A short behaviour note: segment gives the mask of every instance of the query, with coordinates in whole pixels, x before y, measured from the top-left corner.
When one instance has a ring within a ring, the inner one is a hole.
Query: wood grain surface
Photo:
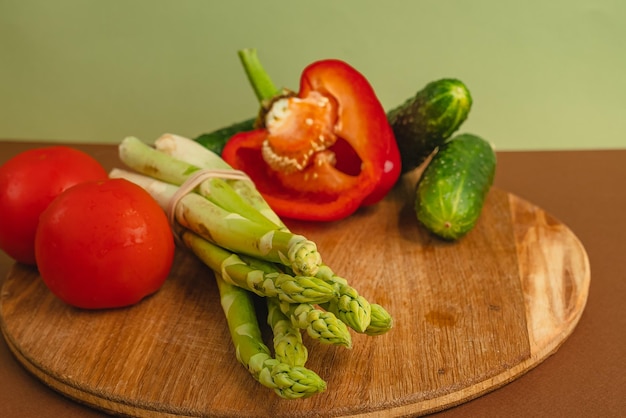
[[[518,377],[556,351],[576,326],[586,303],[590,279],[587,253],[571,230],[538,207],[504,191],[492,188],[477,227],[459,242],[448,243],[431,236],[418,225],[411,207],[414,181],[409,177],[378,205],[359,211],[356,215],[336,223],[317,224],[290,222],[291,229],[317,242],[324,261],[369,299],[386,307],[394,318],[394,329],[378,338],[354,334],[352,350],[320,344],[304,336],[309,352],[308,366],[328,382],[328,391],[305,400],[282,400],[254,380],[236,360],[211,272],[186,251],[179,251],[170,278],[159,292],[131,308],[102,311],[83,311],[66,306],[49,292],[34,269],[16,263],[3,285],[0,310],[2,331],[9,346],[20,363],[49,386],[78,401],[114,414],[148,417],[186,416],[247,417],[300,417],[339,416],[388,417],[420,415],[451,407],[497,388]]]

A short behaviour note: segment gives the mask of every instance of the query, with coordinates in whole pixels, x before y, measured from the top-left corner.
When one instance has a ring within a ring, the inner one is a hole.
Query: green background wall
[[[457,76],[467,84],[474,95],[474,107],[462,130],[482,135],[501,149],[623,148],[626,144],[626,6],[625,0],[529,0],[525,1],[467,0],[390,1],[375,0],[313,1],[107,0],[0,0],[0,138],[79,141],[115,143],[130,134],[150,142],[164,131],[192,136],[249,117],[256,112],[255,98],[241,69],[236,50],[254,46],[276,84],[297,89],[300,70],[314,60],[333,57],[348,61],[369,79],[386,109],[399,104],[432,79]]]

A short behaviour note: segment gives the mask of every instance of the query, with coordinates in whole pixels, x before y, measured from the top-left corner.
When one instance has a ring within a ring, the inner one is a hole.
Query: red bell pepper
[[[246,57],[257,64],[247,66],[242,54],[242,60],[259,99],[267,107],[261,113],[261,128],[233,135],[224,148],[222,158],[234,168],[247,173],[267,202],[279,216],[299,220],[331,221],[344,218],[354,213],[359,207],[376,203],[386,195],[400,177],[401,163],[397,145],[383,108],[365,77],[346,63],[338,60],[322,60],[307,66],[301,76],[299,93],[278,93],[256,59],[256,54]],[[254,50],[246,50],[241,53],[254,54]]]

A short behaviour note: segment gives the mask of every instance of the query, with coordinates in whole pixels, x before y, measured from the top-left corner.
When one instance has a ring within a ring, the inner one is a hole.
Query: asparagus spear
[[[306,276],[314,276],[320,263],[320,258],[315,243],[300,235],[296,235],[286,231],[269,229],[250,221],[236,213],[229,212],[213,204],[199,195],[191,193],[181,199],[176,208],[176,218],[181,225],[197,233],[206,239],[234,252],[246,254],[292,267],[295,274]]]
[[[286,302],[280,302],[280,309],[291,321],[294,327],[306,330],[307,334],[312,338],[326,344],[339,345],[351,348],[352,345],[351,336],[348,329],[344,323],[336,317],[333,313],[315,308],[313,305],[308,303],[294,304]]]
[[[357,332],[361,333],[365,332],[371,321],[371,310],[370,303],[351,286],[348,283],[346,279],[335,275],[333,271],[327,265],[322,265],[315,276],[335,285],[339,294],[338,298],[333,299],[321,306],[331,312]]]
[[[245,366],[253,377],[263,385],[274,390],[281,397],[289,399],[305,398],[324,391],[327,384],[314,372],[304,367],[289,365],[271,357],[270,350],[263,342],[254,307],[253,294],[222,279],[217,271],[215,276],[219,291],[221,304],[226,318],[238,361]]]
[[[371,303],[371,320],[369,325],[364,332],[365,334],[373,336],[385,334],[387,332],[392,328],[393,322],[391,315],[379,304]]]
[[[219,271],[223,279],[230,283],[251,291],[262,297],[276,297],[283,301],[294,303],[320,303],[325,302],[335,297],[336,292],[333,286],[320,279],[314,277],[292,276],[277,272],[268,273],[252,267],[246,263],[236,254],[216,245],[189,231],[185,231],[182,235],[182,239],[186,246],[201,260],[214,271]]]
[[[304,366],[308,357],[308,351],[306,347],[303,343],[302,336],[299,328],[293,326],[290,320],[280,309],[280,303],[278,299],[269,296],[266,300],[268,310],[267,323],[272,328],[273,336],[274,355],[276,359],[284,363],[294,366]]]

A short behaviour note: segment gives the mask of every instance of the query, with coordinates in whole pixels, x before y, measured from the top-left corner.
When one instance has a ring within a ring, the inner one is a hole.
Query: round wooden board
[[[16,263],[3,285],[0,308],[2,332],[17,360],[47,385],[80,402],[114,414],[147,417],[185,416],[246,417],[391,416],[421,415],[454,406],[502,386],[531,369],[557,350],[577,324],[586,303],[590,279],[588,259],[582,244],[567,227],[541,209],[498,188],[491,191],[476,229],[458,242],[448,244],[428,234],[417,224],[411,207],[414,178],[400,185],[382,202],[340,222],[323,224],[289,223],[291,229],[316,241],[326,264],[348,280],[365,297],[386,307],[395,319],[393,330],[375,338],[353,333],[353,349],[322,345],[304,335],[309,351],[308,366],[328,382],[327,392],[302,400],[284,400],[256,382],[236,360],[211,272],[186,251],[179,251],[170,278],[159,292],[131,308],[103,311],[78,310],[63,304],[46,289],[36,270]]]

